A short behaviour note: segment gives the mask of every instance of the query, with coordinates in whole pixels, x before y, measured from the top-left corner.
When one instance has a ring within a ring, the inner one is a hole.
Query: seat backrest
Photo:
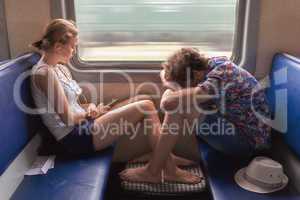
[[[32,66],[37,63],[40,58],[40,55],[36,53],[30,53],[17,58],[0,65],[0,139],[1,143],[0,152],[0,176],[9,165],[16,157],[20,153],[31,137],[34,131],[35,118],[29,115],[22,111],[18,105],[18,101],[15,101],[15,97],[17,96],[21,98],[24,105],[29,106],[33,106],[33,102],[31,97],[29,77],[20,83],[21,87],[16,87],[15,89],[16,84],[24,72],[26,72],[31,69]]]
[[[273,117],[278,119],[278,121],[274,120],[275,123],[281,123],[281,130],[276,130],[282,133],[286,144],[300,157],[300,108],[299,104],[300,100],[300,59],[287,54],[276,54],[273,59],[272,70],[270,74],[270,82],[271,84],[267,91],[267,96],[271,106]]]

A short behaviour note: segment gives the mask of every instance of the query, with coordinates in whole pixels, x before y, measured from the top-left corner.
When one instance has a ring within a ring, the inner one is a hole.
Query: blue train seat
[[[27,123],[29,120],[29,116],[27,115],[18,108],[14,100],[14,89],[15,83],[20,74],[28,70],[39,60],[40,56],[37,54],[30,55],[24,55],[14,60],[7,62],[0,66],[0,110],[1,139],[2,144],[0,150],[0,174],[2,174],[9,165],[16,157],[21,150],[23,149],[30,139],[32,130],[29,130],[29,124]],[[20,94],[25,104],[30,104],[31,98],[30,93],[29,80],[26,80],[22,86],[22,90]]]
[[[105,192],[113,150],[112,147],[92,156],[88,156],[76,159],[70,159],[58,157],[55,161],[55,168],[48,171],[48,173],[44,175],[26,176],[11,198],[12,200],[23,199],[37,200],[44,199],[54,200],[59,199],[66,199],[83,200],[81,199],[94,200],[105,199]]]
[[[253,200],[285,200],[300,199],[300,191],[299,187],[300,179],[300,174],[296,172],[300,166],[300,146],[298,141],[300,140],[300,127],[298,122],[300,118],[300,107],[296,105],[300,100],[300,61],[299,59],[286,54],[278,54],[274,56],[272,67],[272,70],[270,74],[270,87],[267,88],[266,93],[268,99],[270,103],[273,114],[279,116],[279,121],[283,121],[285,114],[284,116],[285,97],[288,103],[287,114],[288,119],[286,126],[283,122],[281,125],[282,134],[274,129],[272,133],[272,153],[266,154],[284,164],[284,168],[290,179],[289,185],[283,190],[269,194],[260,194],[249,192],[239,187],[234,180],[234,175],[238,169],[246,167],[250,160],[244,160],[242,161],[225,156],[210,147],[210,146],[203,142],[199,142],[199,149],[201,156],[201,161],[203,165],[205,173],[208,179],[208,183],[212,196],[213,200],[230,200],[234,199]]]
[[[55,164],[55,168],[50,170],[44,175],[28,176],[24,176],[23,171],[19,168],[24,165],[30,167],[33,160],[29,161],[30,154],[23,155],[24,151],[32,153],[37,153],[27,148],[32,147],[32,142],[39,141],[37,132],[40,127],[37,117],[32,115],[27,114],[18,107],[15,100],[18,97],[23,100],[24,104],[28,106],[33,106],[30,90],[29,78],[26,78],[18,91],[16,84],[23,73],[29,71],[34,64],[40,59],[40,55],[35,53],[30,53],[17,58],[0,65],[0,125],[1,129],[0,134],[1,138],[0,159],[0,173],[1,177],[0,181],[1,189],[1,193],[0,197],[14,199],[88,199],[104,199],[106,185],[113,153],[113,147],[107,149],[101,152],[88,156],[77,158],[68,158],[64,156],[57,156]],[[6,186],[8,191],[12,189],[11,183],[15,183],[13,179],[21,177],[11,194],[2,194]],[[6,176],[7,185],[3,183]],[[13,164],[17,161],[18,165]]]

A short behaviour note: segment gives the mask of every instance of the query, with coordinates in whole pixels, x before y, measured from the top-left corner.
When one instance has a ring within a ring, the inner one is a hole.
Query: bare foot
[[[143,167],[133,168],[124,170],[119,174],[121,178],[122,179],[127,181],[136,182],[158,183],[162,183],[162,178],[161,174],[156,174],[158,175],[151,174],[147,166],[149,166],[147,165]],[[200,182],[203,178],[186,171],[176,167],[176,168],[177,169],[172,172],[168,172],[166,169],[163,176],[163,180],[169,182],[176,182],[190,184],[195,184]]]
[[[139,182],[156,183],[160,183],[161,181],[161,174],[156,174],[158,175],[151,174],[146,165],[146,166],[135,168],[128,169],[124,170],[120,173],[119,174],[121,178],[122,179],[128,181],[135,182]]]
[[[173,172],[171,172],[165,171],[164,177],[164,181],[171,182],[177,182],[189,184],[196,184],[200,182],[204,178],[199,176],[198,176],[191,173],[185,170],[179,169],[181,168],[176,167],[176,170]]]
[[[129,163],[144,163],[149,161],[151,157],[152,154],[150,153],[146,153],[148,154],[145,154],[139,157],[129,161]]]
[[[190,166],[198,164],[194,161],[181,157],[177,156],[173,154],[170,155],[173,156],[174,161],[177,166]]]
[[[173,157],[174,163],[178,166],[189,166],[196,165],[197,163],[191,160],[180,157],[173,154],[170,155]],[[150,159],[152,155],[153,154],[150,153],[146,154],[142,156],[137,158],[130,161],[128,162],[133,163],[139,163],[148,162]]]

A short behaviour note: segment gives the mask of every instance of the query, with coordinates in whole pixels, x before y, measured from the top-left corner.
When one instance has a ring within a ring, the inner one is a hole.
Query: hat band
[[[282,179],[280,183],[266,183],[255,179],[249,176],[245,173],[244,174],[244,178],[251,183],[260,187],[271,189],[273,189],[281,187],[283,184]]]

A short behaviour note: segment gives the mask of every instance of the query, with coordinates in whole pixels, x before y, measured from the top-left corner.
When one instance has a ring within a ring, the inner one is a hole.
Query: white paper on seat
[[[26,175],[32,175],[45,174],[49,171],[47,170],[54,168],[55,160],[55,155],[50,155],[52,156],[38,156],[31,167],[25,174]]]

